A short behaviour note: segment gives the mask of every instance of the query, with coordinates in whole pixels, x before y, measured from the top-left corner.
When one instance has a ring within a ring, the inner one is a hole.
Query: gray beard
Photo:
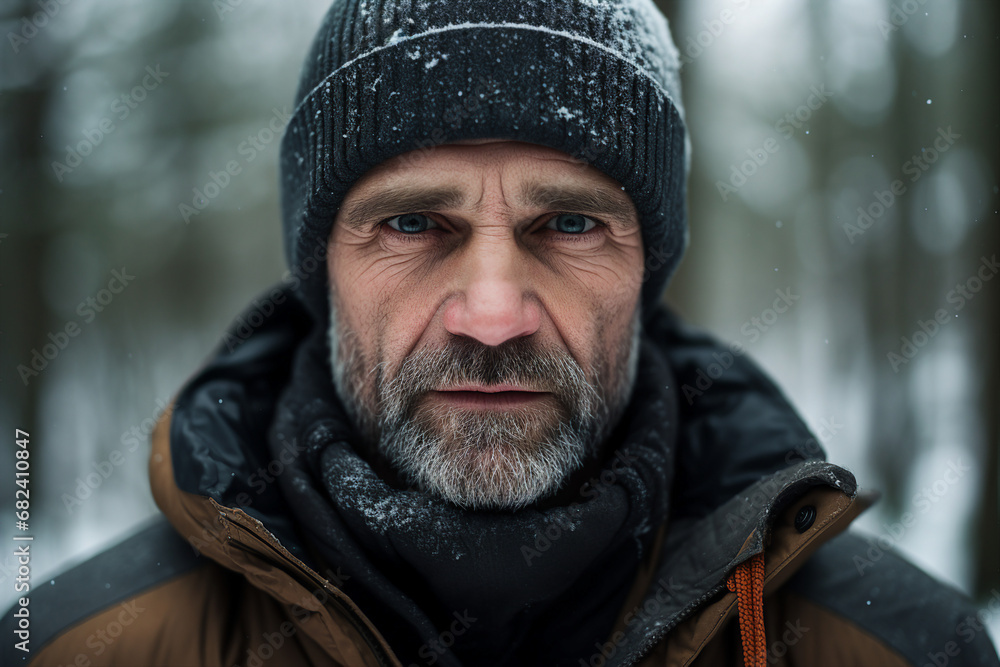
[[[336,393],[369,446],[368,454],[380,457],[410,486],[468,509],[519,509],[556,493],[570,475],[599,453],[600,446],[623,414],[636,379],[641,324],[638,304],[628,333],[611,358],[599,362],[591,380],[565,350],[540,350],[530,337],[515,339],[492,348],[469,338],[456,338],[446,348],[419,350],[406,357],[392,379],[386,380],[386,362],[368,360],[361,351],[356,331],[344,328],[338,318],[335,295],[331,294],[329,327],[330,363]],[[541,406],[481,411],[428,404],[423,400],[433,389],[467,383],[490,384],[511,383],[552,392],[553,399]]]

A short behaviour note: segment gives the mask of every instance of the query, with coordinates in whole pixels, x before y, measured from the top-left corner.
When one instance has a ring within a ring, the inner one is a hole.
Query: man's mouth
[[[504,409],[532,405],[552,396],[550,392],[540,391],[522,386],[505,384],[495,385],[461,385],[433,391],[429,393],[434,399],[452,406],[471,409]]]

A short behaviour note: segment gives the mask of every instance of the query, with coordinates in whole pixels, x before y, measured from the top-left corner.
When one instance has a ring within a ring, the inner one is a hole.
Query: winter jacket
[[[665,306],[649,322],[646,333],[665,351],[679,385],[701,389],[680,400],[673,510],[638,570],[616,624],[595,647],[590,666],[735,665],[867,665],[999,666],[997,655],[970,602],[887,549],[885,543],[846,532],[851,521],[872,502],[847,471],[822,460],[820,447],[777,389],[746,357],[734,355],[708,336],[682,323]],[[179,394],[177,410],[166,410],[153,434],[149,470],[152,493],[164,515],[128,539],[32,591],[30,599],[30,655],[15,649],[17,622],[11,609],[3,618],[2,664],[171,666],[296,665],[397,666],[401,664],[381,632],[340,588],[343,572],[314,570],[291,552],[296,532],[268,475],[263,439],[294,351],[308,331],[309,318],[287,291],[270,293],[276,311],[255,328],[239,317],[214,357]],[[448,645],[448,630],[421,654],[429,665]],[[714,363],[722,370],[709,388],[698,381]],[[459,634],[467,621],[457,614],[450,631]]]

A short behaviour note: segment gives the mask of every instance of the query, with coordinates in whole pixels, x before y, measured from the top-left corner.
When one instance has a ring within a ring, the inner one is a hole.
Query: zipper
[[[298,583],[308,590],[324,589],[329,590],[325,581],[309,568],[303,568],[289,561],[288,557],[280,550],[253,530],[239,524],[236,520],[224,514],[225,518],[266,548],[270,555],[256,550],[230,537],[229,542],[236,549],[258,558],[288,574]],[[332,603],[336,610],[350,622],[352,626],[361,636],[381,667],[394,667],[394,663],[382,643],[371,630],[362,618],[336,595],[331,595],[327,604]]]
[[[657,627],[655,632],[648,636],[630,656],[624,658],[620,664],[624,667],[632,667],[642,660],[671,631],[684,621],[705,604],[727,589],[724,577],[723,580],[707,590],[700,596],[688,604],[661,625]],[[850,515],[851,507],[860,508],[854,510],[859,513],[869,505],[863,497],[856,495],[851,497],[851,502],[839,511],[835,511],[832,516],[813,537],[803,544],[803,547],[820,539],[820,546],[831,538],[825,535],[831,531],[836,525],[848,517],[848,524],[853,519]],[[798,498],[800,499],[808,495],[810,488]],[[772,577],[777,574],[777,570],[772,573]]]

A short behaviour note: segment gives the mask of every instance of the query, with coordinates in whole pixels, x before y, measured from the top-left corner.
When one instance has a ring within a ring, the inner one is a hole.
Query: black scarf
[[[675,386],[663,355],[645,337],[641,344],[639,370],[629,406],[603,448],[603,459],[574,476],[556,498],[513,512],[468,511],[416,491],[390,487],[359,454],[358,437],[331,385],[325,330],[316,329],[298,350],[289,383],[278,404],[268,443],[275,458],[292,443],[304,451],[280,476],[280,486],[304,542],[323,563],[310,563],[318,569],[340,571],[343,589],[383,634],[404,665],[577,665],[588,660],[606,641],[638,569],[669,509],[677,415]]]

